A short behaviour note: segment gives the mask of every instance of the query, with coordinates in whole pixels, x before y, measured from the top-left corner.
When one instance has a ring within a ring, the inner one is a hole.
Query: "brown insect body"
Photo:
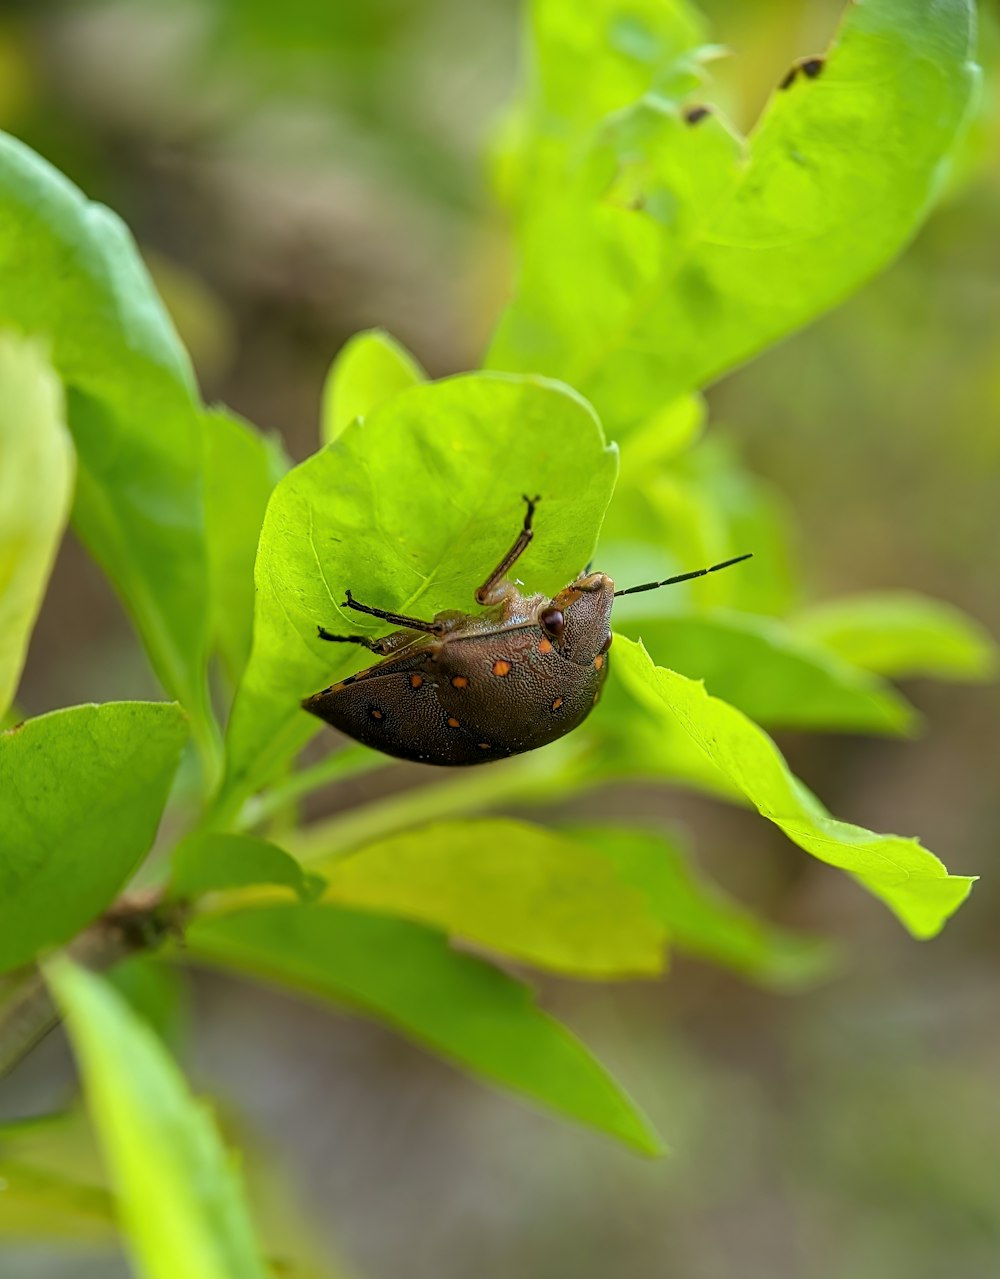
[[[510,550],[474,596],[485,611],[475,615],[448,610],[428,622],[358,603],[348,591],[345,606],[405,627],[375,641],[363,636],[334,636],[319,627],[321,639],[365,645],[381,657],[379,662],[303,700],[302,707],[356,740],[392,756],[418,762],[448,766],[481,764],[547,745],[580,725],[595,705],[608,672],[608,650],[611,645],[610,614],[616,591],[611,577],[599,572],[584,574],[551,599],[543,595],[524,596],[506,575],[532,540],[532,519],[537,499],[527,499],[524,525]],[[718,565],[667,581],[687,580],[727,565]],[[666,583],[649,583],[617,594],[653,589]]]
[[[434,620],[445,628],[440,635],[398,631],[381,641],[390,652],[382,661],[305,700],[304,707],[353,738],[386,753],[409,760],[448,766],[479,764],[531,750],[559,738],[582,723],[594,705],[606,675],[613,582],[602,574],[592,574],[551,600],[542,595],[526,597],[508,582],[501,602],[478,615],[438,614]],[[547,632],[539,615],[553,608],[563,613],[562,635]],[[578,614],[586,635],[579,634],[573,611],[586,599]],[[573,593],[573,602],[559,603]]]

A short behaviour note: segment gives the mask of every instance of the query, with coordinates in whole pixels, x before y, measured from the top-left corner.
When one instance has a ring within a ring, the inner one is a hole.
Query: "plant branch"
[[[129,955],[158,949],[167,938],[180,930],[187,908],[179,903],[164,901],[161,889],[125,895],[68,945],[65,950],[75,961],[95,971],[105,971]],[[58,1024],[59,1016],[39,965],[33,965],[9,976],[0,988],[0,1078],[9,1073],[46,1034]]]

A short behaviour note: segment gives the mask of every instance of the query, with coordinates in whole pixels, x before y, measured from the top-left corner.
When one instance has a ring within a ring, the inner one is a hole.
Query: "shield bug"
[[[596,703],[608,671],[608,651],[611,645],[610,615],[614,598],[696,578],[750,558],[744,555],[707,568],[615,592],[613,579],[601,572],[586,572],[552,598],[540,594],[524,596],[507,575],[533,539],[532,522],[538,498],[525,498],[526,514],[516,540],[474,596],[483,611],[475,615],[446,610],[427,622],[358,602],[348,589],[344,606],[403,628],[378,639],[356,635],[333,635],[320,625],[317,634],[326,641],[364,645],[382,660],[303,700],[302,707],[353,738],[390,755],[424,763],[448,766],[479,764],[522,753],[553,741],[580,725]]]

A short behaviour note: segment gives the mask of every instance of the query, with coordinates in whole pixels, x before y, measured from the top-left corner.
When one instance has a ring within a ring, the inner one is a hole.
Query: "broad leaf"
[[[739,711],[707,693],[702,684],[653,664],[642,645],[617,635],[614,650],[614,668],[657,717],[679,724],[707,757],[767,819],[779,826],[792,841],[824,862],[847,871],[872,893],[883,900],[915,936],[926,938],[936,934],[969,893],[973,878],[950,875],[939,859],[913,839],[880,834],[832,819],[819,803],[791,773],[772,739]]]
[[[976,681],[991,678],[997,667],[997,646],[982,626],[952,605],[917,594],[900,591],[868,594],[835,599],[810,608],[791,619],[794,629],[860,667],[893,678],[926,675],[944,679]]]
[[[586,827],[573,832],[607,857],[623,880],[642,892],[667,930],[671,945],[679,950],[732,969],[761,984],[780,989],[792,989],[811,984],[831,970],[833,949],[823,940],[772,925],[732,899],[698,872],[679,843],[658,833],[623,827]]]
[[[208,574],[204,529],[201,409],[189,363],[125,227],[110,211],[93,203],[49,165],[14,139],[0,134],[0,324],[49,339],[54,365],[67,389],[68,423],[76,446],[79,470],[73,521],[79,535],[112,580],[137,625],[163,685],[191,711],[203,751],[210,754],[213,729],[204,680],[209,621]]]
[[[24,663],[29,640],[67,518],[72,495],[74,468],[73,448],[65,428],[61,386],[38,347],[9,336],[0,337],[0,567],[0,718],[12,704]]]
[[[253,568],[259,534],[271,491],[289,466],[280,445],[227,411],[213,410],[202,417],[206,436],[205,493],[213,642],[218,646],[230,677],[235,681],[242,672],[250,652],[254,604]]]
[[[870,0],[849,6],[840,34],[819,74],[800,73],[773,96],[746,149],[717,118],[683,114],[670,85],[605,119],[588,154],[527,139],[526,169],[542,170],[523,198],[519,229],[521,264],[514,302],[503,319],[487,361],[494,368],[543,372],[564,379],[589,397],[610,425],[635,423],[682,392],[704,386],[850,295],[906,245],[926,214],[970,104],[976,77],[970,61],[974,15],[971,0]],[[563,19],[540,46],[536,99],[560,63],[576,62],[578,83],[617,81],[620,58],[602,5],[589,9],[558,0]]]
[[[425,374],[410,353],[384,331],[375,329],[356,334],[348,340],[333,362],[324,387],[321,424],[321,438],[325,444],[335,440],[355,418],[363,418],[397,393],[424,380]]]
[[[264,522],[255,569],[257,596],[253,649],[229,724],[226,805],[253,791],[317,730],[318,722],[299,708],[300,699],[372,659],[356,646],[326,643],[316,636],[319,624],[339,634],[383,634],[393,628],[342,606],[347,587],[360,602],[427,618],[443,608],[475,610],[474,593],[510,546],[523,518],[522,493],[540,494],[534,541],[516,568],[528,590],[554,593],[579,573],[590,557],[615,479],[617,460],[590,408],[568,389],[539,379],[480,374],[415,386],[356,422],[332,444],[289,473],[274,491]]]
[[[704,681],[709,690],[767,727],[900,734],[912,730],[916,714],[905,700],[883,681],[835,656],[774,619],[720,610],[702,615],[690,614],[622,622],[623,630],[641,639],[656,663]]]
[[[608,977],[659,973],[663,968],[664,931],[640,893],[621,880],[607,860],[578,841],[524,822],[498,818],[442,822],[380,840],[346,857],[318,863],[329,882],[323,899],[435,925],[453,936],[539,967],[580,977]]]
[[[658,98],[683,96],[697,85],[702,75],[700,61],[714,50],[700,48],[705,35],[705,20],[684,0],[591,0],[584,10],[566,0],[532,0],[526,11],[533,56],[529,91],[516,103],[501,133],[496,160],[500,185],[506,197],[516,204],[529,205],[541,187],[557,184],[589,148],[594,131],[607,119],[649,94]]]
[[[266,840],[250,836],[211,833],[190,836],[179,844],[171,857],[170,894],[177,898],[194,898],[206,893],[260,885],[286,886],[304,900],[315,896],[323,889],[324,880],[317,875],[305,872],[296,860],[282,849]]]
[[[151,846],[188,730],[178,706],[168,703],[127,702],[73,707],[34,718],[0,735],[0,972],[25,963],[42,949],[69,939],[108,905]]]
[[[258,1249],[237,1176],[208,1113],[190,1094],[182,1075],[154,1033],[104,981],[62,958],[50,964],[50,980],[62,1008],[83,1080],[88,1105],[108,1167],[128,1245],[139,1273],[149,1279],[264,1279],[269,1272]]]
[[[441,933],[409,922],[328,906],[283,905],[258,908],[194,922],[188,931],[187,942],[195,953],[211,961],[312,992],[365,1011],[476,1074],[529,1097],[547,1107],[610,1134],[648,1154],[661,1150],[658,1138],[621,1088],[564,1027],[537,1008],[529,989],[481,961],[453,951]]]

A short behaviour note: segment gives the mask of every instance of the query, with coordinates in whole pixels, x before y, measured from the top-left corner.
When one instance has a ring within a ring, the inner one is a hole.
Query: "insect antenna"
[[[697,578],[716,572],[752,558],[752,553],[748,553],[714,565],[710,567],[677,575],[661,581],[655,581],[614,592],[616,597],[653,590],[665,586],[678,583]]]

